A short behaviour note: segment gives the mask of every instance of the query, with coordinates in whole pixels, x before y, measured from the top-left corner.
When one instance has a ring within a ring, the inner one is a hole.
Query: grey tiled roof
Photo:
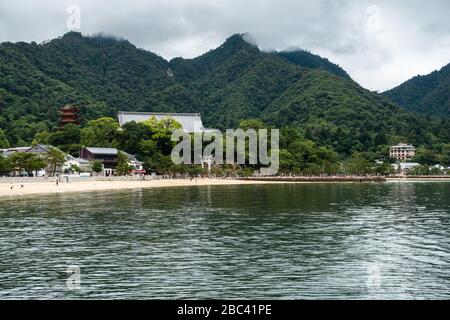
[[[47,153],[52,146],[48,145],[40,144],[30,147],[30,149],[26,151],[28,152],[35,153]]]
[[[87,147],[86,150],[87,150],[91,153],[97,155],[116,155],[118,154],[118,150],[115,148],[105,148],[91,147]]]
[[[127,112],[119,111],[118,116],[119,123],[122,127],[126,123],[134,121],[137,122],[142,122],[147,120],[153,117],[160,121],[167,118],[172,118],[176,121],[182,125],[184,131],[189,133],[204,132],[209,130],[205,129],[202,122],[201,115],[197,113],[156,113],[134,112]]]
[[[81,164],[89,164],[90,162],[90,161],[85,159],[79,158],[75,158],[71,159]]]

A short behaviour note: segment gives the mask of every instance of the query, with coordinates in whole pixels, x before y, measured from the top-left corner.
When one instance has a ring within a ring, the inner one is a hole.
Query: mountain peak
[[[71,31],[66,33],[60,38],[63,39],[79,39],[83,38],[83,36],[81,32]]]
[[[249,33],[242,33],[240,34],[235,34],[228,38],[226,40],[222,46],[219,48],[224,48],[233,49],[234,51],[238,51],[244,49],[259,50],[255,40],[254,39]]]
[[[57,43],[63,43],[71,45],[78,45],[81,43],[92,46],[99,47],[104,47],[104,48],[116,46],[118,44],[132,48],[136,48],[129,41],[124,38],[102,32],[91,35],[84,35],[79,32],[70,31],[59,38],[50,42]]]

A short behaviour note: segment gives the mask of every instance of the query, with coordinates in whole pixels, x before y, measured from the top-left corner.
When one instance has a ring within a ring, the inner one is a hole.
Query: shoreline
[[[400,177],[392,178],[388,178],[387,177],[386,182],[450,182],[450,176],[448,177],[426,177],[428,178],[422,177],[416,177],[398,178]]]
[[[169,179],[165,180],[149,180],[127,181],[79,181],[68,183],[61,182],[57,187],[56,182],[24,182],[23,189],[20,182],[13,183],[14,188],[11,191],[11,183],[4,183],[0,182],[0,199],[25,196],[58,194],[73,193],[81,193],[103,191],[114,191],[138,189],[164,188],[173,187],[209,186],[245,185],[280,184],[280,182],[243,181],[239,180],[213,179]]]
[[[209,179],[207,178],[191,179],[131,180],[119,181],[99,180],[77,181],[66,183],[62,182],[57,186],[54,181],[24,181],[23,189],[20,182],[13,182],[14,187],[11,191],[11,183],[0,182],[0,199],[25,196],[38,195],[42,195],[104,191],[115,190],[113,191],[124,190],[175,187],[208,186],[252,185],[277,184],[306,184],[341,183],[374,183],[397,182],[439,182],[446,181],[450,182],[450,177],[446,178],[434,178],[388,178],[376,180],[372,179],[308,179],[215,179]]]

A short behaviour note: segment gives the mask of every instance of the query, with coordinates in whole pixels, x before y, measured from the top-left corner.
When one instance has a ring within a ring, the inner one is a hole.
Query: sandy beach
[[[235,185],[281,184],[292,183],[345,183],[347,182],[338,180],[332,181],[316,181],[274,180],[243,180],[221,179],[169,179],[165,180],[142,180],[120,181],[105,181],[97,180],[75,181],[68,183],[62,182],[57,185],[55,181],[40,181],[38,182],[24,181],[22,189],[20,181],[15,181],[11,186],[10,182],[0,182],[0,198],[5,197],[25,196],[29,195],[48,194],[70,193],[83,192],[132,189],[147,188],[181,187],[188,186],[212,186]],[[438,181],[449,181],[450,179],[401,179],[395,179],[389,178],[387,182],[408,182],[421,181],[425,182]]]
[[[57,186],[55,182],[25,182],[21,188],[21,183],[13,183],[13,190],[10,183],[0,183],[0,197],[7,197],[22,196],[42,194],[49,194],[68,193],[83,192],[130,189],[149,188],[179,187],[188,186],[206,186],[264,184],[275,183],[275,182],[250,181],[210,179],[182,179],[178,180],[160,180],[138,181],[80,181],[68,183],[61,183]]]

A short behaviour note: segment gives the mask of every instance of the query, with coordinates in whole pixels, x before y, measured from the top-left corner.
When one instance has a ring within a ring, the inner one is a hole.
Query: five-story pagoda
[[[59,129],[64,129],[64,127],[68,124],[78,124],[78,120],[79,118],[78,113],[79,109],[77,107],[70,105],[66,105],[60,109],[60,116]]]

